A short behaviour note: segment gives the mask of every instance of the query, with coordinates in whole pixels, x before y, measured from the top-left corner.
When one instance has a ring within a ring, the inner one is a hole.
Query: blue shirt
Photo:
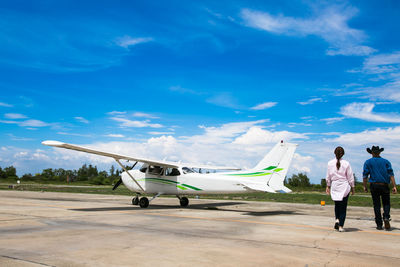
[[[391,184],[390,183],[390,177],[395,175],[394,174],[394,173],[390,162],[387,160],[383,158],[379,157],[373,157],[369,159],[364,163],[363,173],[363,177],[364,179],[369,177],[369,182],[375,183],[374,182]]]

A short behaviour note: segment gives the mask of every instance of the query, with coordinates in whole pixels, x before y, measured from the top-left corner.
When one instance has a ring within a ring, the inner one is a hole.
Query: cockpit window
[[[141,172],[146,173],[146,171],[148,167],[148,165],[147,164],[143,164],[141,168],[140,169]]]
[[[175,168],[167,168],[165,171],[165,175],[168,176],[179,176],[180,174],[179,170]]]
[[[159,166],[155,166],[151,165],[149,167],[148,173],[150,174],[157,175],[161,175],[163,172],[163,168]]]

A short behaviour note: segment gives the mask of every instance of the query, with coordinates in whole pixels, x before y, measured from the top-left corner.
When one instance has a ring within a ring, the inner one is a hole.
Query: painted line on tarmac
[[[265,222],[246,220],[224,219],[215,218],[199,217],[195,216],[173,215],[169,214],[153,213],[143,213],[146,215],[160,216],[167,217],[171,217],[182,218],[200,220],[216,221],[229,222],[244,223],[253,224],[271,225],[280,226],[292,227],[303,228],[315,229],[326,230],[332,230],[332,228],[328,227],[319,226],[305,225],[295,224],[281,223],[269,222]],[[357,232],[366,233],[381,235],[400,236],[400,233],[395,233],[384,231],[386,232],[380,232],[364,230],[360,230],[356,231],[353,232]]]

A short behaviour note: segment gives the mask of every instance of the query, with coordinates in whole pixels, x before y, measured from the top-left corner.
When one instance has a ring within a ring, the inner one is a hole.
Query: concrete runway
[[[116,196],[83,194],[0,191],[0,266],[199,266],[400,266],[400,210],[391,210],[393,231],[379,231],[375,229],[372,208],[349,207],[345,227],[348,231],[342,234],[333,230],[333,206],[260,202],[230,201],[191,199],[189,208],[180,208],[176,198],[158,198],[151,203],[149,208],[145,209],[130,205],[131,198],[126,196]]]

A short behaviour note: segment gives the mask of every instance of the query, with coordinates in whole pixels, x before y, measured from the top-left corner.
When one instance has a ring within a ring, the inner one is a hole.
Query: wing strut
[[[126,168],[120,163],[119,159],[115,158],[114,158],[121,167],[131,178],[138,186],[143,192],[145,192],[141,185],[137,182],[135,178],[130,174],[128,170],[126,170]]]

